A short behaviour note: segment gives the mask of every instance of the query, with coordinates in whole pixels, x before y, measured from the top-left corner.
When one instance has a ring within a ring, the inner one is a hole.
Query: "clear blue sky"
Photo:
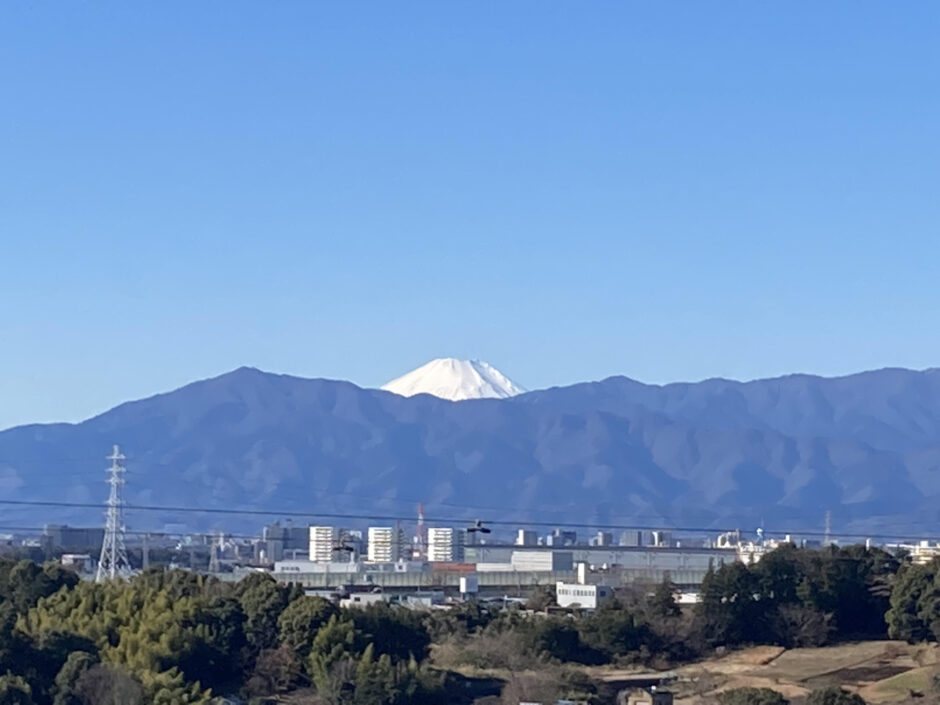
[[[934,2],[691,2],[245,3],[227,2],[4,3],[0,16],[0,427],[35,421],[78,420],[116,404],[244,365],[307,376],[342,377],[370,387],[439,355],[484,358],[530,388],[624,374],[652,383],[720,376],[750,378],[799,371],[835,374],[888,365],[940,366],[940,4]]]

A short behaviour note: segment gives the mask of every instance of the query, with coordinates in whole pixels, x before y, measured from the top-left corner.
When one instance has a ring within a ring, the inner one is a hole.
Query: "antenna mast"
[[[131,569],[127,556],[124,538],[125,529],[123,513],[124,505],[123,497],[124,475],[126,471],[121,462],[126,458],[120,451],[118,445],[114,445],[112,454],[106,458],[113,462],[108,469],[110,490],[107,506],[105,532],[95,581],[100,582],[118,577],[125,578],[131,575]]]

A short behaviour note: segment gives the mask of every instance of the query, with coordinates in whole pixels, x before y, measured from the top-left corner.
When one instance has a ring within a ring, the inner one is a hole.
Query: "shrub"
[[[807,699],[807,705],[866,705],[864,700],[857,694],[849,692],[837,686],[832,686],[824,688],[818,689],[811,692]]]
[[[741,687],[724,691],[718,695],[721,705],[787,705],[788,701],[778,692],[768,688]]]

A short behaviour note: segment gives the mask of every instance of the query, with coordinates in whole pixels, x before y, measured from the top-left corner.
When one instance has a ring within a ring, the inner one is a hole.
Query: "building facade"
[[[428,528],[428,562],[463,562],[465,541],[463,531],[458,529],[439,527]]]
[[[339,545],[342,537],[342,531],[336,527],[328,526],[309,526],[309,560],[318,563],[329,563],[333,562],[335,553],[334,549]]]
[[[586,609],[595,609],[613,597],[613,590],[610,586],[577,583],[573,584],[558,582],[556,586],[556,601],[559,606],[565,608],[570,608],[578,607]]]
[[[70,552],[85,551],[91,549],[100,548],[104,538],[104,529],[100,527],[74,527],[66,525],[52,524],[46,524],[40,540],[43,546],[53,549],[63,549]]]
[[[541,572],[570,571],[574,569],[573,552],[550,551],[518,550],[512,552],[510,562],[512,570],[527,572]]]
[[[367,547],[367,561],[375,563],[386,562],[396,562],[402,558],[402,551],[403,537],[401,531],[392,527],[369,527],[367,536],[368,540]]]

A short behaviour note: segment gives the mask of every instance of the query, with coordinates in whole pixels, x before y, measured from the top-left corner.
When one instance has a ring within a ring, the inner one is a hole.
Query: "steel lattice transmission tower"
[[[106,458],[113,462],[108,469],[110,490],[107,506],[105,532],[95,582],[100,582],[118,577],[129,577],[132,572],[127,556],[124,537],[125,529],[123,511],[124,507],[123,496],[124,477],[125,469],[121,462],[126,458],[120,451],[118,445],[114,445],[112,454]]]

